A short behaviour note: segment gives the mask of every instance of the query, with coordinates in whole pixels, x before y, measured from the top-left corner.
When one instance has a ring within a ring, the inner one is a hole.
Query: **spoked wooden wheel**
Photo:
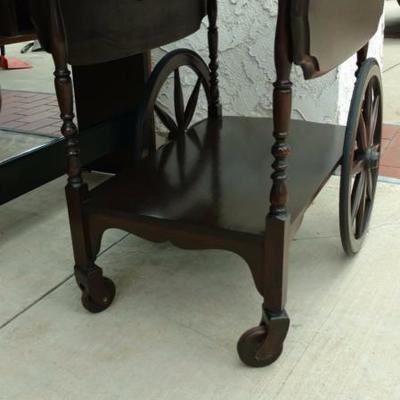
[[[351,104],[345,138],[340,185],[340,229],[343,248],[347,254],[354,255],[359,251],[366,234],[373,206],[377,181],[381,147],[382,121],[382,88],[380,68],[376,60],[370,58],[364,62],[359,71]]]
[[[185,133],[189,130],[198,105],[201,90],[203,89],[208,105],[210,101],[210,81],[209,70],[207,66],[200,56],[191,50],[182,49],[178,49],[167,54],[157,65],[151,75],[146,87],[145,96],[140,110],[139,111],[137,132],[147,132],[149,124],[153,122],[156,115],[162,126],[162,133],[167,133],[166,137],[170,140],[177,138],[180,135]],[[161,90],[168,80],[171,75],[173,78],[173,112],[170,111],[158,101]],[[194,72],[196,80],[186,103],[184,97],[181,72],[182,68],[188,68]]]

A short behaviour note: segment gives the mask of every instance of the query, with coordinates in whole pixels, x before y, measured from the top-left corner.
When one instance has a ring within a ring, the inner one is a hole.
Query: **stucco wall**
[[[219,2],[220,52],[220,79],[221,97],[225,115],[232,115],[270,116],[272,107],[272,83],[275,79],[275,72],[273,64],[273,55],[274,35],[277,11],[277,0],[225,0]],[[295,67],[293,73],[294,90],[293,111],[293,117],[319,122],[344,123],[350,99],[354,78],[354,61],[350,61],[321,78],[306,82],[303,78],[299,67]],[[164,47],[157,51],[155,56],[156,60],[164,53],[175,48],[184,47],[196,50],[207,60],[207,40],[206,31],[207,21],[205,20],[201,30],[192,36],[181,41]],[[382,39],[380,34],[374,41],[373,49],[375,54],[381,55]],[[187,78],[185,85],[188,90],[191,85],[191,79]],[[167,103],[168,95],[164,96]]]
[[[339,67],[337,72],[338,80],[338,99],[337,118],[337,122],[341,124],[346,124],[351,97],[353,91],[355,78],[354,75],[355,71],[356,57],[354,56]],[[383,42],[384,20],[383,17],[377,32],[370,42],[368,57],[375,57],[383,68]]]

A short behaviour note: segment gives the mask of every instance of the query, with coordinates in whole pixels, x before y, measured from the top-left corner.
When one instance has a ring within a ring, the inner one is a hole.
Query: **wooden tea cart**
[[[225,249],[239,254],[249,265],[257,290],[264,299],[260,324],[244,333],[237,345],[240,358],[245,364],[258,367],[270,364],[280,356],[289,326],[289,318],[285,311],[289,244],[306,210],[337,167],[341,164],[340,205],[340,229],[344,249],[350,255],[358,252],[366,234],[373,204],[378,173],[382,124],[382,91],[380,69],[376,60],[367,58],[368,42],[376,30],[383,8],[383,0],[279,0],[275,45],[276,80],[273,91],[273,118],[223,117],[218,88],[218,51],[217,0],[150,0],[138,1],[106,0],[99,2],[92,0],[31,0],[41,42],[53,56],[55,64],[55,83],[63,121],[62,132],[67,139],[68,179],[66,190],[75,259],[75,276],[82,293],[82,303],[90,312],[99,312],[109,307],[115,296],[115,286],[95,263],[103,233],[110,228],[119,228],[152,241],[170,241],[180,247],[190,249]],[[79,136],[73,120],[73,94],[68,65],[89,65],[129,56],[184,37],[196,31],[205,15],[208,19],[209,64],[192,50],[178,49],[166,54],[151,73],[135,122],[131,164],[104,183],[92,190],[82,181]],[[357,53],[357,76],[347,127],[291,120],[292,85],[290,75],[293,62],[302,67],[305,79],[317,78],[349,58],[353,53]],[[173,76],[173,113],[169,113],[157,100],[161,89]],[[185,102],[180,73],[186,67],[197,76],[189,97]],[[208,119],[191,125],[200,94],[204,92],[208,106]],[[159,120],[169,133],[167,143],[157,149],[152,126],[155,119]]]

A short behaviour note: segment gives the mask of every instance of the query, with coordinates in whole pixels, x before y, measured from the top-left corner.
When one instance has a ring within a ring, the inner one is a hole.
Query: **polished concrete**
[[[0,208],[0,328],[0,399],[12,400],[53,399],[202,399],[206,400],[331,399],[375,399],[396,400],[400,398],[400,348],[397,341],[400,328],[400,276],[399,271],[400,185],[380,183],[370,232],[362,252],[355,258],[346,258],[341,249],[338,228],[338,179],[333,178],[306,215],[304,223],[291,247],[290,261],[288,309],[292,322],[282,358],[272,366],[258,371],[240,364],[235,350],[236,340],[242,332],[258,322],[260,315],[260,299],[254,288],[248,268],[242,259],[225,251],[183,251],[166,244],[153,244],[119,231],[108,231],[98,263],[116,283],[118,292],[114,304],[103,314],[91,315],[81,307],[79,291],[71,275],[73,264],[63,192],[63,177]],[[104,177],[91,174],[90,181],[96,183]]]

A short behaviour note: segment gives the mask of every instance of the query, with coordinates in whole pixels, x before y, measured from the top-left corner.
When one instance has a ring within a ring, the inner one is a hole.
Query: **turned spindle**
[[[222,117],[222,108],[220,102],[220,100],[218,70],[219,66],[218,57],[218,47],[219,37],[217,24],[218,12],[217,0],[208,0],[207,8],[209,23],[208,33],[209,55],[210,61],[209,65],[210,73],[210,95],[211,101],[209,113],[210,113],[210,117]]]

